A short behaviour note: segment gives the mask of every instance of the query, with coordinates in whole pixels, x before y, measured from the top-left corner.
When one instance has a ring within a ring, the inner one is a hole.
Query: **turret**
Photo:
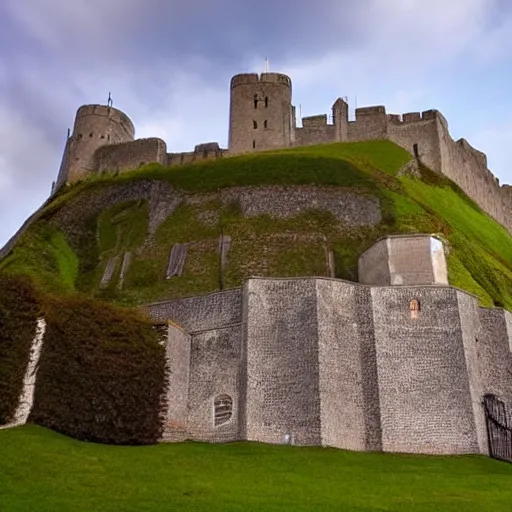
[[[57,189],[64,183],[71,183],[85,178],[89,175],[97,172],[97,163],[95,159],[95,153],[97,149],[106,145],[134,140],[134,125],[127,115],[111,106],[97,105],[84,105],[79,108],[76,115],[72,134],[67,140],[56,188]]]
[[[291,104],[292,90],[291,79],[286,75],[278,73],[264,73],[259,76],[258,74],[243,74],[235,75],[231,81],[229,137],[229,153],[242,153],[291,146],[293,113]]]

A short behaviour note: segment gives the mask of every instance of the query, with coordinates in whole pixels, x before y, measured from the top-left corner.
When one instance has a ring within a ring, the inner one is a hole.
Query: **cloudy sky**
[[[438,108],[447,117],[453,138],[466,137],[471,144],[488,154],[489,168],[505,183],[512,183],[512,103],[510,99],[512,71],[512,3],[508,0],[261,0],[251,3],[235,0],[0,0],[0,247],[48,196],[57,173],[68,127],[72,126],[75,110],[83,103],[105,103],[111,90],[115,106],[128,114],[136,125],[136,137],[158,136],[166,140],[169,151],[190,151],[196,143],[215,140],[225,147],[227,143],[229,79],[238,72],[263,72],[266,56],[272,70],[289,74],[293,78],[295,106],[301,105],[302,116],[328,112],[335,97],[348,96],[353,115],[356,96],[358,107],[384,103],[390,113]]]

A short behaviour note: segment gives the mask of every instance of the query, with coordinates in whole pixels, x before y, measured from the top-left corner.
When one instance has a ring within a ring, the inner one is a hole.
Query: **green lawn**
[[[29,426],[0,431],[0,507],[1,512],[121,511],[295,511],[416,511],[499,512],[512,510],[512,465],[477,456],[451,457],[436,457],[357,453],[331,449],[260,445],[255,443],[238,443],[219,445],[192,443],[143,447],[117,447],[79,442],[38,427]]]

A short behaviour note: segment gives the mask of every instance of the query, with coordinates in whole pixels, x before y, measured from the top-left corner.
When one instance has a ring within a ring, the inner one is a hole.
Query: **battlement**
[[[85,117],[94,116],[107,118],[112,122],[116,122],[122,126],[133,139],[136,131],[133,123],[125,113],[113,107],[96,104],[82,105],[77,111],[75,119],[75,129],[80,123],[78,122]]]
[[[437,110],[432,109],[427,111],[419,112],[412,112],[400,114],[388,114],[387,118],[390,123],[397,124],[403,124],[414,123],[424,121],[428,121],[437,119],[441,121],[444,126],[447,127],[447,122],[443,115]]]
[[[167,153],[165,143],[157,138],[134,141],[135,127],[128,116],[116,108],[97,104],[83,105],[77,111],[72,136],[68,137],[57,181],[56,190],[64,183],[70,183],[83,179],[92,174],[109,171],[119,172],[156,161],[164,165],[187,164],[226,156],[265,150],[339,142],[350,142],[374,140],[391,140],[412,154],[426,166],[448,177],[458,185],[486,212],[512,231],[512,201],[507,189],[500,189],[499,181],[487,167],[487,155],[473,148],[465,139],[453,140],[449,133],[447,120],[437,109],[393,114],[387,114],[385,105],[375,105],[356,108],[354,121],[348,121],[348,105],[346,98],[338,97],[332,106],[332,113],[302,117],[302,126],[297,126],[296,111],[292,104],[291,77],[281,73],[240,73],[231,78],[228,149],[220,149],[218,142],[204,142],[185,153]]]
[[[280,73],[263,73],[259,75],[256,73],[246,73],[244,74],[239,74],[232,77],[230,87],[232,89],[240,85],[260,83],[275,83],[285,85],[291,89],[292,85],[291,78],[284,74]]]
[[[328,119],[326,114],[321,114],[323,115],[317,115],[305,117],[302,118],[302,125],[304,128],[311,127],[326,126],[327,124]]]
[[[218,142],[209,142],[207,143],[202,143],[195,146],[194,151],[195,153],[214,152],[219,152],[220,148]]]
[[[386,107],[381,105],[379,106],[361,107],[356,109],[355,114],[356,112],[356,120],[361,117],[367,116],[384,115],[386,114]]]

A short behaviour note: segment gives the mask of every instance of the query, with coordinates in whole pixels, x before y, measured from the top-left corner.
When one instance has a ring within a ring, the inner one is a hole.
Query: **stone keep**
[[[233,153],[251,152],[257,150],[285,148],[291,146],[293,133],[292,90],[291,79],[286,75],[278,73],[264,73],[259,76],[255,74],[238,74],[231,79],[230,93],[229,136],[229,151]]]
[[[488,453],[482,398],[487,393],[498,394],[505,402],[512,402],[511,314],[501,309],[479,308],[477,299],[447,284],[442,242],[431,235],[407,236],[381,239],[367,252],[381,269],[370,279],[386,283],[368,285],[327,278],[249,278],[242,288],[144,306],[156,323],[170,321],[166,351],[172,376],[168,391],[167,421],[163,440],[192,440],[222,442],[241,440],[335,447],[354,450],[438,454]],[[384,260],[397,259],[395,272]],[[387,282],[401,276],[399,287]],[[404,250],[409,257],[398,263]]]
[[[512,194],[509,185],[500,186],[499,181],[487,167],[486,155],[472,147],[465,139],[453,140],[448,129],[448,123],[442,114],[435,109],[401,114],[388,114],[384,105],[355,108],[355,120],[349,120],[347,100],[339,97],[332,106],[332,120],[325,114],[302,117],[302,126],[297,126],[295,108],[292,103],[292,82],[289,76],[281,73],[249,73],[233,75],[230,85],[229,138],[228,149],[221,149],[216,142],[197,144],[192,152],[168,153],[166,143],[159,138],[135,139],[133,124],[124,113],[110,106],[86,105],[78,109],[72,136],[67,139],[54,193],[64,186],[98,173],[117,173],[131,171],[150,163],[171,166],[191,163],[251,152],[338,142],[352,142],[372,140],[390,140],[405,149],[422,164],[452,180],[486,212],[512,232]]]
[[[97,165],[94,157],[97,149],[104,146],[133,141],[135,132],[134,125],[127,115],[111,106],[95,105],[84,105],[78,109],[71,137],[67,141],[65,151],[57,183],[59,185],[65,182],[71,182],[86,178],[88,175],[96,173]]]

